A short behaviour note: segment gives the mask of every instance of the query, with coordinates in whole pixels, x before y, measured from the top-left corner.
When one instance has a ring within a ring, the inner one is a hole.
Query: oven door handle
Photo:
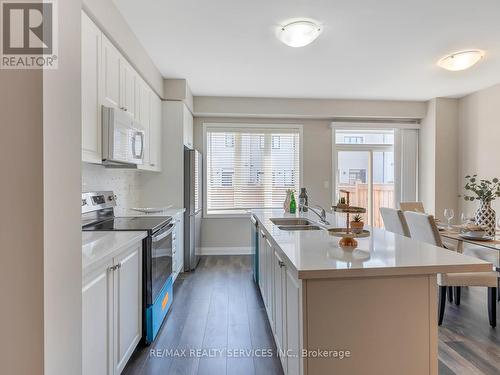
[[[153,236],[152,238],[152,242],[154,243],[162,240],[172,233],[174,229],[174,225],[172,224],[171,224],[167,227],[170,228],[164,231],[164,232],[158,235]]]

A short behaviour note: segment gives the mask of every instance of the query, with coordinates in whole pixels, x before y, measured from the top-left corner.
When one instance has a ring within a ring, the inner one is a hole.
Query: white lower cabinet
[[[142,253],[142,245],[139,243],[127,251],[123,252],[116,258],[114,264],[120,266],[113,272],[114,296],[114,330],[115,374],[120,374],[141,338],[142,334]]]
[[[142,336],[142,241],[127,248],[97,270],[84,277],[82,292],[82,314],[83,346],[82,351],[83,375],[115,375],[121,373]]]
[[[273,259],[274,257],[272,245],[266,237],[266,269],[267,277],[266,275],[267,282],[266,291],[268,298],[268,315],[270,323],[274,333],[275,327],[275,316],[274,293],[274,264]]]
[[[259,270],[259,280],[258,282],[260,291],[263,298],[264,304],[267,308],[266,291],[266,274],[265,269],[266,271],[265,244],[265,239],[266,237],[263,231],[258,231],[259,235],[259,266],[258,264]]]
[[[82,335],[83,375],[104,375],[113,373],[112,355],[109,351],[109,346],[108,339],[110,339],[113,331],[110,324],[112,317],[112,303],[111,298],[113,293],[112,282],[112,274],[108,270],[112,265],[111,261],[103,267],[103,268],[92,274],[84,282],[82,290]]]
[[[287,365],[285,373],[289,375],[297,375],[302,374],[301,367],[302,362],[300,358],[302,349],[301,338],[301,322],[302,317],[300,313],[301,309],[301,286],[299,282],[291,272],[287,269],[285,269],[285,283],[286,287],[285,298],[286,299],[285,306],[285,330],[287,357]]]
[[[299,375],[303,374],[301,357],[302,343],[302,327],[301,323],[302,315],[302,300],[301,295],[302,291],[301,282],[285,261],[285,256],[279,248],[273,245],[262,228],[259,232],[259,286],[277,347],[284,372],[288,375]]]
[[[274,333],[277,349],[280,353],[284,353],[286,349],[286,339],[285,335],[286,331],[286,271],[285,264],[277,251],[273,249],[273,263],[274,297]],[[287,372],[286,365],[287,365],[285,356],[280,357],[285,374]]]

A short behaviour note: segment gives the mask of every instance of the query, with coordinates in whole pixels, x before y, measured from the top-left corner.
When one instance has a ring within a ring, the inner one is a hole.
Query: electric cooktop
[[[163,217],[116,217],[87,225],[81,228],[84,231],[147,231],[152,233],[169,224],[172,218],[167,216]]]

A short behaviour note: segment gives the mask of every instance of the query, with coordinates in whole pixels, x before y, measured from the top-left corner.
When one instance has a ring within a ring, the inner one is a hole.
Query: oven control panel
[[[117,197],[114,195],[113,191],[100,191],[98,192],[86,192],[82,193],[82,206],[81,204],[82,213],[85,213],[95,211],[106,208],[111,208],[116,206],[116,201]]]

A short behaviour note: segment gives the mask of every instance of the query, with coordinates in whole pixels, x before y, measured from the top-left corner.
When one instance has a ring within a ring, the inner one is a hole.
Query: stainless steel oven
[[[174,224],[168,224],[152,234],[151,236],[147,238],[151,243],[146,248],[146,252],[150,252],[150,254],[146,254],[145,270],[146,292],[146,302],[149,306],[154,303],[172,273],[172,244],[174,233]]]

